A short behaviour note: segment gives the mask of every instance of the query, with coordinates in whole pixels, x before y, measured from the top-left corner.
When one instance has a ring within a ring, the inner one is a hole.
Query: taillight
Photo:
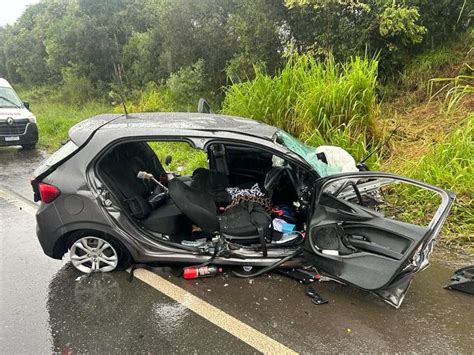
[[[38,184],[41,201],[45,203],[50,203],[54,201],[60,194],[60,190],[57,187],[41,182]]]

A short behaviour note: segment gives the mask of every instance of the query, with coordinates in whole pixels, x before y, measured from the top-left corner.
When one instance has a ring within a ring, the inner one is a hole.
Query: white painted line
[[[236,318],[228,314],[223,311],[154,273],[144,269],[135,269],[134,276],[157,290],[165,295],[181,304],[200,316],[246,343],[264,354],[298,354],[296,352]],[[4,189],[0,188],[0,197],[13,204],[28,213],[34,215],[38,207],[32,202],[28,201],[24,198]]]
[[[20,209],[34,216],[38,208],[33,202],[27,200],[23,197],[18,196],[10,191],[6,190],[7,189],[0,188],[0,198],[2,198],[8,202],[16,206]]]
[[[296,352],[239,320],[216,307],[193,295],[185,290],[154,273],[143,269],[135,269],[134,276],[169,297],[178,302],[202,317],[246,343],[264,354],[297,354]]]

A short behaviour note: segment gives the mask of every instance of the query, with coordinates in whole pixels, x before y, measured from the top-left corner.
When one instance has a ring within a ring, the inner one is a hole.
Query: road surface
[[[175,276],[169,267],[155,268],[151,271],[139,270],[131,283],[127,272],[95,274],[85,278],[66,261],[51,260],[44,255],[36,238],[34,213],[36,208],[28,181],[33,169],[45,155],[39,151],[28,152],[15,148],[1,148],[0,153],[0,343],[1,353],[111,353],[125,352],[130,353],[265,353],[363,352],[450,352],[471,353],[474,340],[474,297],[442,288],[456,268],[473,262],[469,258],[438,251],[431,266],[417,276],[401,308],[397,311],[373,295],[333,282],[318,284],[317,288],[330,304],[316,306],[306,296],[302,285],[276,274],[250,279],[235,278],[228,273],[212,278],[188,281]]]

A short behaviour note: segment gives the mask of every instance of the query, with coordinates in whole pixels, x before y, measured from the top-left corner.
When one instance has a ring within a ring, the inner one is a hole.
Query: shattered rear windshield
[[[275,133],[276,138],[276,142],[284,146],[291,151],[299,156],[303,159],[322,177],[334,174],[340,173],[341,169],[336,166],[332,166],[325,163],[319,159],[316,154],[316,148],[309,146],[304,144],[294,137],[287,133],[281,130],[280,130]]]

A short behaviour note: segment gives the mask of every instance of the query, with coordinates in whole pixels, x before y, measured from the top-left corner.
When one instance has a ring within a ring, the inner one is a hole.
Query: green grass
[[[90,101],[80,105],[74,105],[62,103],[58,97],[58,91],[50,88],[21,88],[17,90],[20,97],[25,101],[29,101],[31,111],[36,115],[39,132],[39,147],[43,148],[50,152],[54,151],[60,147],[62,141],[67,139],[69,129],[78,122],[95,115],[112,111],[112,107],[102,102]]]
[[[465,245],[474,253],[474,133],[474,114],[471,114],[462,127],[443,137],[440,142],[433,146],[432,150],[418,162],[409,162],[402,169],[406,175],[418,180],[424,181],[456,193],[457,197],[445,230],[447,242],[459,245]],[[416,206],[416,199],[411,200]]]
[[[200,167],[208,168],[209,166],[207,159],[207,154],[202,150],[192,148],[187,142],[148,142],[150,146],[154,151],[164,166],[165,159],[168,154],[172,157],[172,161],[169,166],[165,166],[165,170],[173,171],[182,175],[191,175],[194,170]]]
[[[68,138],[68,132],[71,127],[82,120],[101,113],[111,112],[111,107],[102,103],[90,102],[78,107],[62,104],[38,103],[32,105],[32,111],[36,114],[40,135],[39,146],[44,148],[49,151],[53,151],[59,148],[62,141]]]
[[[435,77],[450,77],[472,73],[472,69],[469,68],[469,62],[472,66],[474,51],[472,50],[474,43],[474,31],[469,31],[454,40],[441,46],[428,50],[423,51],[413,56],[400,74],[399,74],[379,87],[385,100],[389,101],[401,96],[407,105],[419,105],[430,97],[426,94],[431,90],[433,94],[443,86],[445,83],[430,80]],[[407,95],[411,92],[414,95]]]
[[[459,75],[453,78],[433,78],[429,80],[430,101],[436,97],[444,94],[444,108],[447,114],[451,114],[459,105],[459,104],[466,96],[474,94],[474,75]],[[436,84],[442,84],[441,88],[434,92],[434,88]],[[471,73],[474,72],[474,69],[468,65],[466,65],[469,69]]]
[[[255,67],[255,79],[230,86],[224,99],[222,111],[227,114],[253,118],[284,129],[310,145],[330,144],[343,146],[357,159],[361,159],[367,152],[367,148],[375,136],[372,130],[372,121],[377,116],[379,108],[376,96],[377,73],[378,61],[374,59],[356,57],[343,64],[336,63],[331,56],[321,62],[308,55],[293,54],[281,72],[272,77]]]

